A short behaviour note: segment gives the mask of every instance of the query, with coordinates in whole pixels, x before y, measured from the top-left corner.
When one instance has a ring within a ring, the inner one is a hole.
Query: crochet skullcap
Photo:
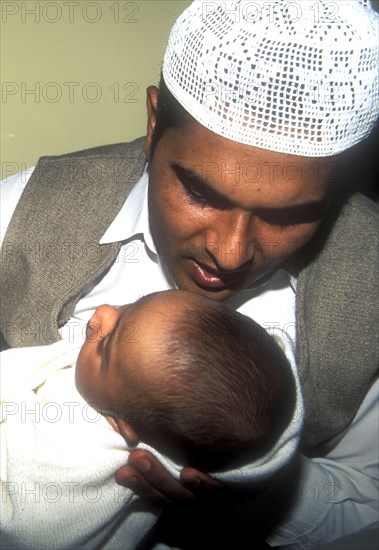
[[[333,2],[322,0],[291,1],[283,0],[240,1],[194,1],[180,16],[172,29],[164,58],[163,77],[168,89],[189,114],[202,125],[219,135],[237,142],[273,151],[311,157],[321,157],[337,154],[358,143],[368,135],[376,123],[378,110],[378,15],[366,0],[340,0]]]

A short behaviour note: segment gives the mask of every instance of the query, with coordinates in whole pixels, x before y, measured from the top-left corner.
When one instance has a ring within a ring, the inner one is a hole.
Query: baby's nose
[[[120,309],[116,307],[108,305],[100,305],[95,311],[93,315],[89,321],[87,327],[87,333],[92,334],[92,337],[101,336],[105,334],[111,330],[114,326],[117,321],[120,314]]]

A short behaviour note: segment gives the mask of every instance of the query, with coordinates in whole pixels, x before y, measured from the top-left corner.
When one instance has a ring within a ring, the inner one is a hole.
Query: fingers
[[[180,476],[180,478],[184,486],[191,490],[210,490],[219,487],[219,482],[210,477],[209,475],[191,467],[187,467],[182,469]]]
[[[128,464],[119,469],[116,473],[116,482],[131,489],[140,496],[157,499],[163,502],[168,502],[178,500],[184,500],[193,499],[194,495],[169,473],[165,469],[155,456],[145,450],[138,449],[131,452],[129,456]]]
[[[145,497],[159,502],[163,504],[169,502],[169,499],[163,494],[147,483],[137,470],[126,465],[120,468],[116,473],[115,478],[117,483],[131,490],[136,494],[142,497]]]

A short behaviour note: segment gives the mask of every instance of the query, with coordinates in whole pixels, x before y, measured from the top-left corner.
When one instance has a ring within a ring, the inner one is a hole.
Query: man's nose
[[[218,267],[226,271],[231,271],[241,269],[244,265],[252,260],[254,255],[253,218],[250,212],[232,210],[224,213],[215,223],[213,227],[208,230],[206,240],[205,247],[207,252],[217,263]]]

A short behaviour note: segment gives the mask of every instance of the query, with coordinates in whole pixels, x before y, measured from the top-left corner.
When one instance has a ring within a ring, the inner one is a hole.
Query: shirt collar
[[[296,294],[297,290],[297,286],[298,280],[297,276],[294,275],[287,271],[288,276],[289,278],[289,282],[291,287],[295,294]]]
[[[148,193],[148,169],[146,164],[145,169],[140,179],[129,194],[124,204],[119,212],[100,240],[100,244],[108,244],[127,240],[140,235],[151,252],[157,255],[157,253],[150,230],[149,221],[147,191]]]

